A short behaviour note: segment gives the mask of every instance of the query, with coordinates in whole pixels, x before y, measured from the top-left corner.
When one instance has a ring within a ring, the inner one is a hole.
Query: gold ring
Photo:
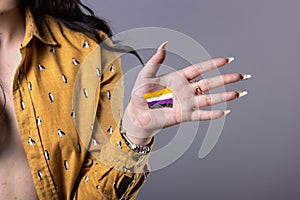
[[[197,95],[203,95],[204,93],[200,86],[198,86],[197,88],[196,86],[195,93]]]

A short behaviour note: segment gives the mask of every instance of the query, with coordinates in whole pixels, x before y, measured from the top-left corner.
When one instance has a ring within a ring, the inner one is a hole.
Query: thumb
[[[150,78],[155,77],[156,74],[160,66],[163,62],[164,61],[166,56],[166,52],[165,47],[166,47],[168,43],[167,41],[163,43],[162,43],[159,48],[158,48],[156,53],[151,57],[144,67],[141,72],[142,73],[141,75],[145,78]]]

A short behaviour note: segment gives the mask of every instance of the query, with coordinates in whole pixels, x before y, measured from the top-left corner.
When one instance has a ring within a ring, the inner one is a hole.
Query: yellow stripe
[[[169,94],[166,94],[156,97],[147,98],[146,101],[149,102],[162,100],[169,99],[173,97],[173,94],[171,93],[167,93]]]
[[[172,90],[170,88],[167,88],[160,90],[144,94],[144,98],[146,99],[159,96],[166,94],[172,93]]]

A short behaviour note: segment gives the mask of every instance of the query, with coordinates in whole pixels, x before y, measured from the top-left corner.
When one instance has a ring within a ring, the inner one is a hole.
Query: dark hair
[[[108,35],[108,37],[112,37],[112,32],[110,27],[106,21],[95,16],[94,12],[90,8],[85,5],[79,0],[22,0],[25,4],[29,6],[34,16],[38,18],[43,15],[49,15],[63,22],[70,29],[84,33],[90,36],[95,39],[98,43],[102,45],[107,49],[116,52],[128,52],[134,54],[139,60],[143,65],[143,62],[138,53],[132,48],[128,46],[118,45],[113,41],[114,45],[113,47],[100,42],[104,41],[99,35],[99,31],[101,31]]]

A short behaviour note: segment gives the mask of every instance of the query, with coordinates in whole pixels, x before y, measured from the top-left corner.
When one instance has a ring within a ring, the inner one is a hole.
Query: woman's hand
[[[219,118],[229,113],[231,110],[200,110],[202,108],[238,98],[247,95],[246,91],[239,92],[233,91],[214,94],[203,94],[210,90],[224,85],[233,83],[242,80],[249,79],[252,75],[245,75],[237,73],[227,74],[211,78],[203,79],[192,82],[190,81],[197,78],[205,73],[228,64],[233,61],[233,58],[219,58],[192,65],[175,72],[160,76],[156,76],[157,71],[164,60],[166,55],[165,47],[168,43],[163,43],[154,56],[151,58],[140,72],[138,76],[131,95],[131,99],[125,111],[122,125],[125,130],[127,135],[132,142],[141,145],[149,143],[151,139],[160,129],[184,122],[189,121],[210,120]],[[173,97],[173,107],[168,107],[150,109],[144,96],[145,94],[163,89],[168,88],[172,90]]]

